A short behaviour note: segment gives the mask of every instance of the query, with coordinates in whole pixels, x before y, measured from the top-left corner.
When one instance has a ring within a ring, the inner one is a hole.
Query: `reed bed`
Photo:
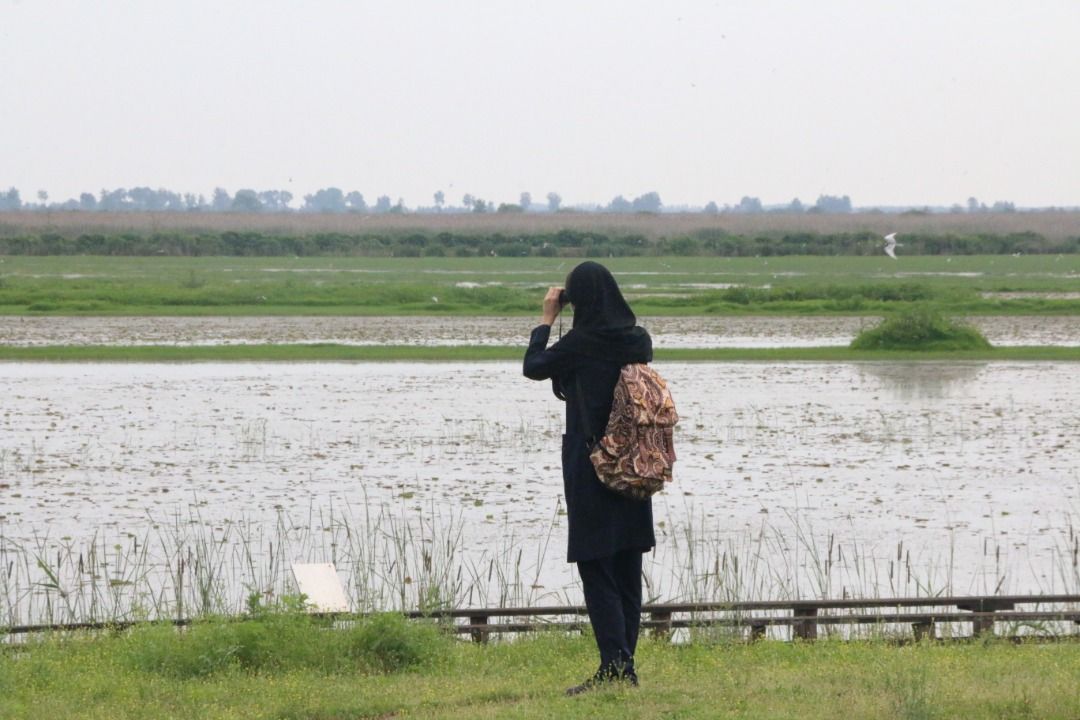
[[[465,607],[518,607],[580,604],[580,592],[553,535],[561,507],[555,506],[548,526],[530,536],[507,526],[494,543],[470,547],[461,514],[433,505],[421,512],[401,506],[309,508],[301,517],[280,510],[274,523],[240,519],[219,524],[205,523],[195,502],[186,515],[178,513],[164,522],[150,518],[138,532],[97,531],[83,541],[34,536],[30,542],[17,542],[0,522],[0,628],[26,625],[198,618],[240,614],[253,607],[272,607],[297,593],[289,567],[294,561],[335,563],[354,612],[437,610]],[[1074,514],[1063,518],[1050,568],[1029,565],[1030,577],[1016,576],[1008,548],[986,538],[978,566],[956,567],[954,541],[944,548],[913,548],[903,543],[862,543],[840,537],[834,529],[821,533],[795,514],[734,534],[700,512],[690,512],[683,524],[658,523],[658,548],[647,559],[644,572],[645,602],[705,602],[1007,594],[1035,587],[1039,593],[1080,593],[1080,539]],[[881,632],[837,629],[829,633]]]
[[[1080,212],[1059,210],[1006,213],[894,213],[808,214],[773,213],[751,214],[724,213],[715,215],[700,213],[623,214],[562,212],[558,213],[488,214],[466,213],[392,214],[245,213],[22,211],[0,213],[0,237],[42,231],[68,235],[93,232],[256,231],[286,234],[391,232],[468,232],[514,234],[548,233],[569,230],[640,235],[650,240],[690,235],[704,231],[719,231],[743,235],[802,232],[819,233],[982,233],[1003,234],[1033,232],[1053,240],[1080,236]]]

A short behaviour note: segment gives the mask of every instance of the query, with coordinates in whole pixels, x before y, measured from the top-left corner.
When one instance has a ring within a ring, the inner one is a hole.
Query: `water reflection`
[[[975,382],[988,365],[984,362],[934,362],[886,363],[870,362],[858,364],[859,371],[864,379],[874,379],[896,399],[905,400],[928,399],[940,399],[948,397],[967,386]]]

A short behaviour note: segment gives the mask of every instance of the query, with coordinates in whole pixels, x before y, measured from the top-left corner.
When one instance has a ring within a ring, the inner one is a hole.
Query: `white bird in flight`
[[[884,236],[885,242],[884,252],[891,258],[896,259],[895,249],[898,244],[895,239],[896,233],[894,232]]]

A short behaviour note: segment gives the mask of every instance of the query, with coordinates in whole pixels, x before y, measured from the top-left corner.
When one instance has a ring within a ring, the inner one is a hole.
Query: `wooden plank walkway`
[[[1080,594],[1057,595],[1013,595],[774,601],[753,601],[649,604],[643,607],[642,627],[664,637],[676,629],[714,626],[747,629],[749,639],[762,639],[769,627],[791,627],[794,639],[809,640],[817,638],[820,626],[853,625],[910,625],[915,638],[934,637],[938,625],[948,623],[971,623],[973,637],[993,633],[995,623],[1071,623],[1080,627]],[[493,634],[533,632],[548,629],[579,630],[589,626],[585,606],[548,606],[544,607],[525,607],[471,608],[407,612],[406,617],[444,619],[457,634],[468,634],[475,642],[486,642]],[[125,629],[139,623],[133,621],[27,625],[0,627],[0,636],[56,631]],[[348,613],[314,613],[319,616],[346,619],[359,617]],[[180,626],[191,624],[191,619],[161,620]]]
[[[1080,625],[1080,595],[1049,595],[972,596],[776,601],[753,601],[649,604],[643,607],[642,627],[663,635],[674,629],[716,626],[749,629],[750,639],[763,638],[768,627],[789,626],[795,639],[810,640],[816,638],[821,625],[911,625],[915,638],[934,637],[937,625],[944,623],[971,623],[973,637],[992,632],[996,622],[1026,623],[1067,622]],[[456,632],[471,635],[476,642],[486,642],[491,634],[528,632],[547,628],[574,629],[588,626],[585,606],[553,606],[529,608],[481,608],[407,613],[411,618],[432,617],[467,621],[453,624]],[[508,622],[492,622],[492,618],[513,618]],[[1030,610],[1017,611],[1016,606],[1036,606]],[[935,608],[931,611],[915,612],[912,608]]]

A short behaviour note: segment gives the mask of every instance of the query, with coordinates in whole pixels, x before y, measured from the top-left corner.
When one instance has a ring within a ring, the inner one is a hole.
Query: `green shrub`
[[[199,256],[264,257],[266,256],[414,256],[436,246],[452,256],[459,247],[473,248],[475,254],[488,255],[490,250],[512,239],[501,233],[469,229],[435,232],[439,225],[418,215],[414,217],[418,229],[394,230],[388,228],[377,232],[310,232],[298,235],[283,233],[280,230],[170,229],[163,232],[151,229],[121,231],[118,227],[94,233],[78,233],[77,224],[62,232],[21,229],[18,223],[0,228],[0,255]],[[581,255],[574,250],[589,247],[592,257],[659,254],[661,255],[773,256],[823,255],[883,256],[881,235],[868,231],[844,232],[838,229],[824,232],[764,230],[760,233],[733,234],[710,226],[668,238],[653,232],[628,232],[626,235],[603,229],[604,220],[597,220],[597,230],[566,228],[553,233],[533,230],[513,231],[513,239],[533,249],[530,252],[509,248],[501,257],[540,255],[539,248],[546,249],[542,256],[576,257]],[[903,232],[905,255],[973,255],[1080,253],[1080,237],[1049,238],[1034,232],[1003,233],[975,232],[974,230],[959,234]],[[475,253],[480,245],[487,245],[485,252]],[[138,213],[130,213],[133,223]]]
[[[945,317],[935,310],[925,307],[916,307],[887,318],[878,325],[862,332],[851,342],[850,348],[854,350],[909,350],[948,351],[989,349],[991,345],[977,329],[956,320]]]
[[[137,669],[180,679],[206,677],[231,668],[255,671],[271,671],[301,668],[333,669],[342,665],[346,658],[326,640],[330,632],[323,622],[302,614],[284,613],[270,613],[242,622],[219,620],[197,623],[179,630],[170,625],[150,625],[137,627],[127,636],[125,657],[129,665]]]
[[[696,239],[683,236],[671,240],[666,243],[665,250],[673,255],[680,256],[688,256],[701,254],[701,245]]]
[[[213,627],[223,632],[206,633],[200,625],[184,630],[179,630],[170,625],[150,625],[140,626],[130,632],[125,640],[124,661],[132,668],[179,679],[206,677],[235,665],[235,643],[224,623],[213,623]]]
[[[350,628],[335,628],[328,620],[315,618],[300,611],[261,610],[245,621],[215,620],[199,622],[179,630],[170,624],[149,624],[136,627],[125,636],[122,656],[126,664],[133,669],[178,679],[202,678],[233,670],[253,672],[275,672],[293,670],[314,670],[322,672],[353,670],[387,673],[428,664],[444,654],[449,640],[435,626],[409,620],[397,614],[378,615],[359,620]]]
[[[398,614],[386,613],[371,616],[360,621],[346,634],[346,653],[368,670],[379,672],[392,672],[431,663],[444,652],[448,639],[433,625],[409,620]]]

